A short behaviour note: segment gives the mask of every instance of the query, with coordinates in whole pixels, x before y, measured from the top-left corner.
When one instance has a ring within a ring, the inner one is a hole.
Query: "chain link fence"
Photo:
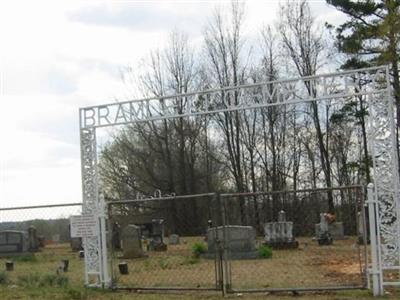
[[[113,281],[115,286],[142,289],[195,289],[214,290],[220,288],[221,268],[217,258],[217,253],[208,253],[206,239],[207,229],[211,224],[222,225],[220,207],[215,194],[200,194],[202,195],[173,196],[109,202],[109,243],[112,259]]]
[[[364,288],[366,283],[367,246],[363,188],[359,186],[337,188],[271,192],[218,194],[214,193],[183,196],[174,195],[108,202],[107,239],[114,287],[131,289],[222,290],[226,292],[237,292],[295,290],[314,290]],[[81,285],[84,280],[84,261],[79,252],[83,246],[80,239],[70,239],[69,216],[82,214],[81,203],[70,204],[8,208],[0,208],[0,264],[5,271],[13,263],[13,271],[8,272],[10,281],[19,284],[35,281],[41,282],[50,278],[62,278],[73,284]]]
[[[83,248],[80,241],[71,241],[70,236],[69,219],[71,215],[80,215],[82,211],[82,203],[22,207],[0,208],[0,271],[11,285],[26,286],[32,287],[49,285],[54,286],[63,286],[69,284],[83,285],[84,280],[84,261],[79,256],[79,249]]]
[[[366,264],[367,260],[366,227],[364,208],[364,192],[361,186],[291,191],[174,196],[109,202],[109,222],[108,238],[111,251],[114,287],[134,289],[193,289],[222,290],[226,292],[243,292],[260,291],[348,289],[366,287]]]
[[[337,188],[271,192],[224,194],[220,195],[223,206],[226,255],[228,262],[227,276],[229,288],[233,291],[306,290],[357,288],[366,287],[366,228],[363,205],[364,194],[361,186]]]

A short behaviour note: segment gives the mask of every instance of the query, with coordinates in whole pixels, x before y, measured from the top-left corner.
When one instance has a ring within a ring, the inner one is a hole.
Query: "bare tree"
[[[295,3],[289,2],[280,8],[282,17],[278,26],[282,38],[283,44],[287,51],[297,71],[300,76],[306,76],[315,75],[320,65],[323,54],[323,42],[322,33],[317,29],[317,25],[313,18],[307,1],[303,0]],[[314,100],[311,104],[311,112],[318,144],[320,160],[327,187],[332,187],[332,173],[328,147],[328,130],[324,131],[321,123],[318,103]],[[312,97],[316,97],[317,91],[308,80],[305,83],[308,93]],[[330,212],[334,212],[333,196],[328,192],[328,208]]]

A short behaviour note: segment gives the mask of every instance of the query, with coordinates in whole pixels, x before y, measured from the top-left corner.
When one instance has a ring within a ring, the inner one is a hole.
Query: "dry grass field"
[[[68,244],[48,246],[32,258],[24,257],[15,259],[15,270],[10,272],[5,272],[5,258],[0,258],[0,299],[141,299],[145,300],[156,299],[221,299],[221,292],[194,292],[180,293],[176,292],[156,293],[134,293],[122,291],[115,292],[87,289],[83,288],[83,260],[78,258],[78,254],[71,251]],[[358,252],[352,240],[337,241],[334,245],[326,247],[318,247],[314,241],[301,240],[300,248],[296,250],[277,250],[273,252],[273,258],[267,259],[232,261],[232,283],[234,288],[252,288],[297,286],[302,287],[360,284],[361,280],[358,262]],[[129,275],[117,275],[118,286],[143,287],[165,287],[170,286],[179,287],[215,287],[214,266],[214,261],[202,258],[198,259],[193,258],[191,250],[193,243],[201,241],[201,238],[181,238],[181,245],[168,246],[168,252],[147,252],[148,258],[126,260],[129,265]],[[365,290],[323,293],[300,293],[300,299],[371,299],[369,292]],[[232,294],[227,298],[258,299],[265,298],[265,293],[259,294]],[[56,271],[62,259],[69,259],[69,272],[57,275]],[[291,293],[275,294],[269,294],[267,299],[293,299]],[[395,299],[400,295],[392,290],[385,298]],[[120,261],[116,258],[115,265]]]
[[[359,250],[362,256],[363,248],[359,248],[354,239],[350,239],[336,241],[330,246],[318,246],[316,241],[312,241],[311,238],[299,239],[300,245],[299,249],[287,250],[274,250],[272,259],[235,260],[231,261],[231,269],[232,287],[236,289],[304,287],[351,286],[359,286],[363,284],[360,267]],[[127,260],[119,259],[128,263],[130,275],[126,276],[119,276],[118,280],[119,284],[135,287],[166,287],[170,286],[185,287],[202,287],[209,288],[215,286],[214,260],[206,259],[192,259],[191,246],[196,242],[202,242],[200,237],[188,237],[183,239],[183,243],[175,246],[168,246],[168,252],[146,252],[148,258],[133,259]]]

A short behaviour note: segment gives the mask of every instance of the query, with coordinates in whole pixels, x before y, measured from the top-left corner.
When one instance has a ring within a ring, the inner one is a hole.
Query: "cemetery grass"
[[[272,258],[264,259],[242,260],[232,260],[231,265],[231,274],[233,287],[237,289],[272,288],[336,286],[359,286],[363,284],[359,260],[359,255],[363,256],[364,250],[355,243],[355,238],[349,238],[345,240],[335,241],[333,245],[320,247],[310,238],[298,238],[300,245],[298,249],[286,250],[273,250]],[[189,287],[211,288],[215,285],[214,272],[214,259],[193,258],[192,249],[193,245],[203,242],[201,237],[183,237],[181,245],[168,245],[168,252],[145,252],[149,257],[125,260],[122,258],[114,260],[127,262],[130,274],[126,276],[118,276],[119,284],[132,287],[146,287],[150,286],[163,287]],[[117,257],[122,253],[115,253]]]
[[[102,291],[83,288],[83,272],[84,264],[83,260],[78,258],[78,254],[71,251],[68,244],[48,246],[32,258],[20,258],[15,260],[14,271],[5,272],[5,262],[10,259],[0,258],[0,265],[0,299],[139,299],[147,300],[156,299],[221,299],[221,292],[179,293],[139,293]],[[197,259],[192,257],[191,248],[192,243],[201,241],[201,238],[182,238],[183,244],[169,247],[167,252],[151,252],[149,258],[125,260],[129,263],[129,275],[119,277],[118,285],[140,286],[192,286],[209,287],[214,284],[214,262],[203,258]],[[232,273],[233,283],[237,288],[266,287],[265,281],[272,287],[283,286],[292,280],[290,276],[284,273],[289,263],[297,265],[293,276],[299,276],[300,280],[310,277],[309,282],[303,281],[303,286],[314,284],[316,279],[320,279],[317,275],[308,273],[309,271],[323,269],[319,274],[331,274],[329,278],[337,280],[345,275],[339,272],[339,261],[332,265],[333,270],[324,264],[320,253],[316,254],[311,245],[305,249],[274,251],[271,259],[248,261],[232,261]],[[310,293],[300,294],[302,299],[373,299],[368,291],[347,291],[334,293]],[[347,257],[344,270],[351,274],[351,260],[355,249],[343,250],[342,257]],[[62,259],[69,259],[69,271],[58,275],[56,271]],[[268,299],[294,299],[290,294],[269,295]],[[266,294],[250,295],[243,294],[241,299],[262,299]],[[391,299],[398,299],[399,293],[392,292],[385,297]],[[297,270],[302,262],[310,265],[308,270]],[[232,295],[227,298],[237,298],[237,295]],[[4,279],[1,274],[6,274]],[[352,254],[344,254],[348,251]]]

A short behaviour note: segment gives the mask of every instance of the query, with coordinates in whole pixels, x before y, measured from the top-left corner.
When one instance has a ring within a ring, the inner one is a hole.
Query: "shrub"
[[[195,258],[199,258],[201,254],[202,254],[206,253],[207,249],[207,247],[204,243],[198,242],[194,244],[193,243],[192,250],[193,255]]]
[[[260,258],[265,258],[265,259],[273,257],[272,256],[272,249],[269,247],[265,245],[263,245],[258,248],[258,253]]]
[[[8,274],[5,272],[0,272],[0,285],[3,285],[8,283]]]

